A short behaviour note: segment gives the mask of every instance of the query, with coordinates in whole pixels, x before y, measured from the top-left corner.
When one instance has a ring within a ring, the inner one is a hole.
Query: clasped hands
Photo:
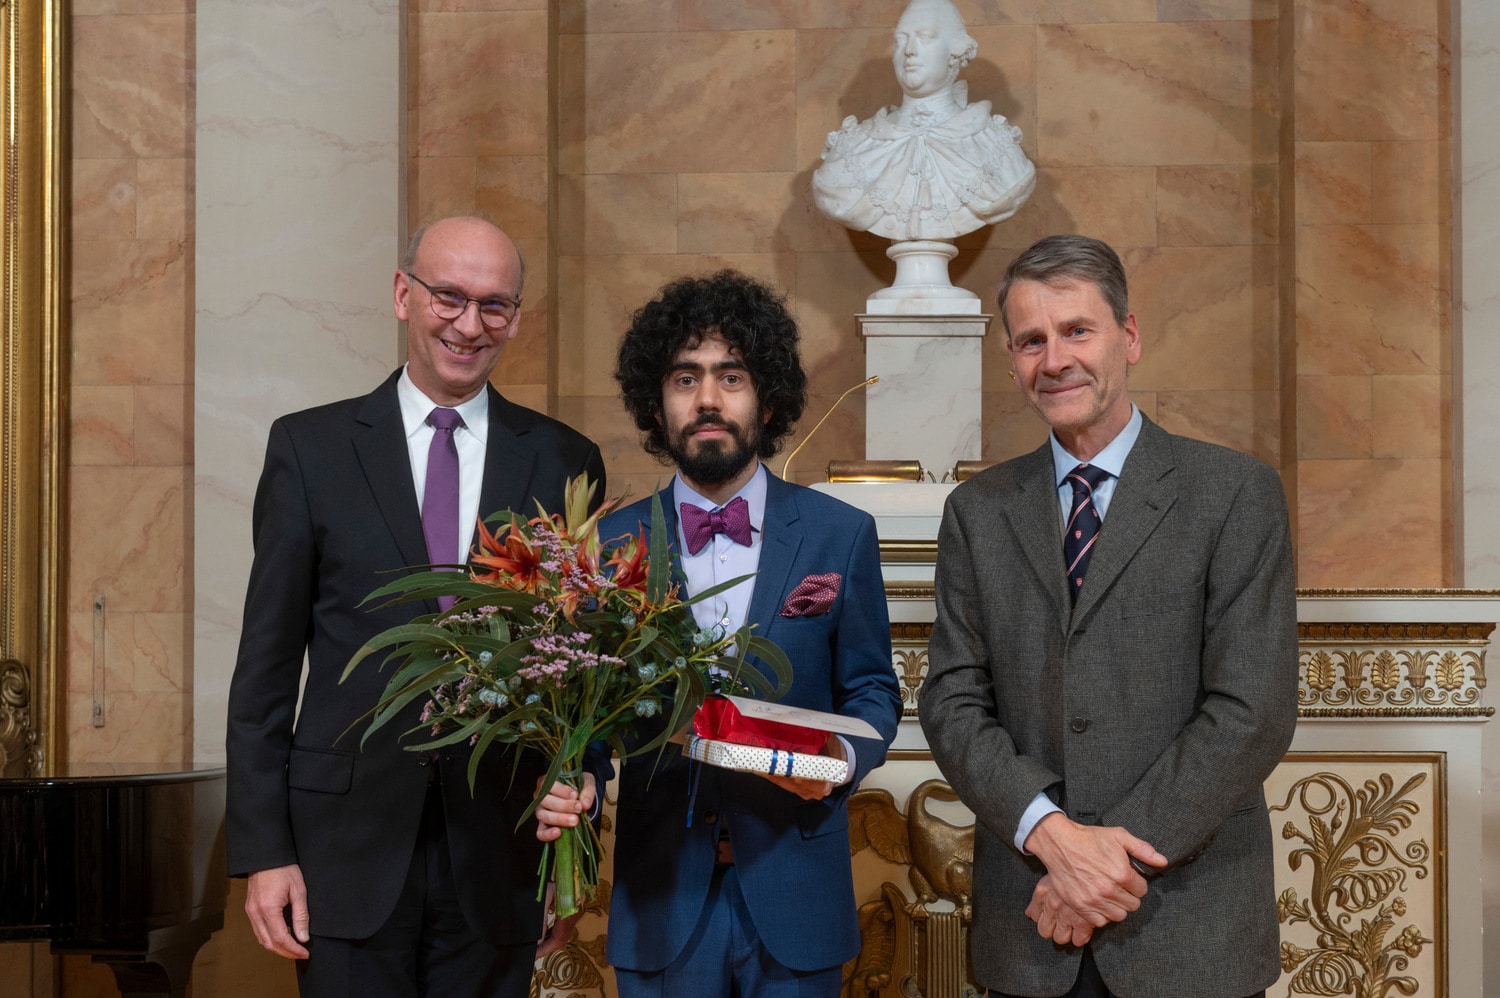
[[[1089,941],[1095,929],[1124,920],[1129,913],[1138,910],[1148,882],[1131,863],[1132,858],[1152,867],[1164,867],[1169,861],[1149,843],[1136,837],[1123,828],[1080,825],[1057,811],[1039,821],[1025,841],[1026,850],[1039,858],[1048,870],[1036,887],[1025,914],[1037,924],[1039,934],[1059,944],[1079,946]]]

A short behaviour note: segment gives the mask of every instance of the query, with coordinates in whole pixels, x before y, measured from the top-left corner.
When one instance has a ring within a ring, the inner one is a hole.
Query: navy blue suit
[[[860,718],[880,732],[880,739],[850,738],[856,757],[855,777],[824,800],[806,801],[756,775],[700,766],[690,828],[688,822],[690,765],[674,748],[625,760],[620,783],[607,957],[615,967],[649,973],[662,970],[681,954],[702,914],[714,874],[715,846],[725,821],[730,832],[741,891],[756,929],[771,958],[796,972],[833,969],[854,956],[860,947],[850,867],[845,800],[863,777],[883,762],[902,710],[891,661],[890,630],[874,523],[868,514],[828,496],[769,475],[759,565],[747,622],[786,652],[793,665],[794,682],[783,703]],[[838,596],[828,613],[794,618],[779,615],[789,592],[809,575],[838,572],[842,579]],[[608,516],[600,527],[606,540],[650,527],[650,498]],[[661,495],[674,556],[678,546],[677,515],[669,486]]]

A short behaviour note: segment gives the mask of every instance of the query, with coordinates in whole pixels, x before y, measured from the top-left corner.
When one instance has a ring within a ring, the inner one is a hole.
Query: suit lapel
[[[479,516],[484,519],[499,511],[514,510],[525,518],[536,515],[535,506],[527,502],[536,468],[537,456],[534,450],[526,444],[523,433],[518,433],[512,421],[507,418],[509,403],[491,386],[486,387],[489,399],[487,444],[479,507]]]
[[[405,432],[396,391],[397,372],[367,397],[356,416],[353,443],[368,486],[405,562],[409,565],[422,565],[430,562],[421,525]]]
[[[1019,486],[1012,495],[1006,514],[1014,529],[1021,547],[1054,607],[1059,628],[1065,631],[1071,607],[1066,585],[1066,568],[1062,554],[1062,525],[1056,485],[1055,468],[1049,443],[1045,443],[1026,458],[1027,464],[1018,476]]]
[[[747,623],[759,624],[756,633],[764,636],[775,617],[788,590],[788,579],[801,542],[801,531],[797,526],[800,516],[794,489],[768,471],[766,510],[762,526],[761,549],[751,602],[747,612]]]
[[[1098,540],[1089,562],[1087,573],[1073,616],[1073,621],[1081,621],[1105,595],[1175,502],[1178,495],[1171,476],[1175,463],[1169,436],[1147,418],[1116,484]]]

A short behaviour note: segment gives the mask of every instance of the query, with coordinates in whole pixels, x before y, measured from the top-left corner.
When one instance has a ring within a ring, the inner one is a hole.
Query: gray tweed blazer
[[[941,524],[929,672],[920,692],[921,722],[940,770],[978,817],[971,940],[978,983],[1009,994],[1061,995],[1076,977],[1081,952],[1043,939],[1023,913],[1045,868],[1012,845],[1021,814],[1037,793],[1046,792],[1077,822],[1127,828],[1168,856],[1172,865],[1152,880],[1139,912],[1095,932],[1091,945],[1103,979],[1114,993],[1162,998],[1238,998],[1271,985],[1279,973],[1271,830],[1261,785],[1291,742],[1296,716],[1298,662],[1293,562],[1284,494],[1275,471],[1242,453],[1167,433],[1147,420],[1119,478],[1075,608],[1066,589],[1053,463],[1048,445],[979,474],[952,492]]]

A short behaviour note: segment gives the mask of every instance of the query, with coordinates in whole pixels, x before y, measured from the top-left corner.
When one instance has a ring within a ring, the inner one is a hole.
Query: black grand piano
[[[197,950],[222,924],[227,887],[223,842],[225,787],[223,768],[184,766],[162,773],[160,767],[97,763],[75,766],[53,776],[0,778],[0,941],[50,941],[54,953],[85,954],[111,966],[123,995],[183,996]]]

